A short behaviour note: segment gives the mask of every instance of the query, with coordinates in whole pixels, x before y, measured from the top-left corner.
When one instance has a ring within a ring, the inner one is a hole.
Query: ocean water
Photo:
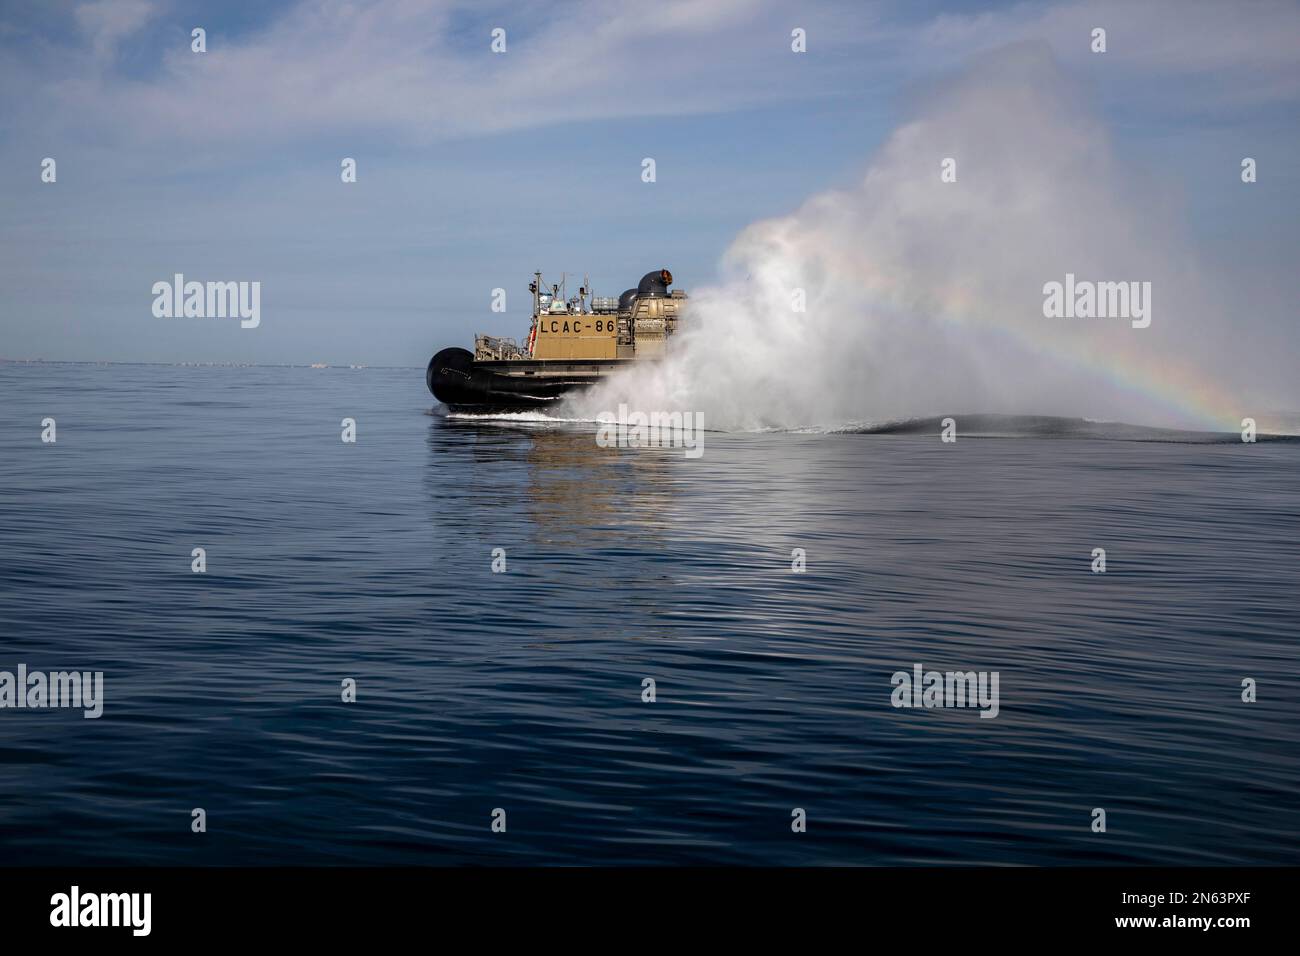
[[[1218,440],[1057,419],[959,419],[959,442],[941,444],[934,422],[827,433],[708,434],[700,459],[672,449],[601,449],[590,424],[456,419],[437,413],[420,370],[0,365],[0,669],[104,671],[103,717],[56,709],[0,709],[0,858],[7,864],[1294,864],[1300,861],[1300,609],[1300,443]],[[998,671],[1000,713],[891,707],[892,673],[924,669]],[[42,418],[57,419],[57,443],[40,442]],[[342,418],[357,420],[356,444],[340,441]],[[1107,573],[1089,571],[1095,547],[1107,549]],[[193,548],[206,548],[207,573],[191,572]],[[192,809],[206,810],[207,833],[191,833]],[[806,810],[807,832],[791,832],[793,808]],[[1093,808],[1106,809],[1107,832],[1092,832]],[[1257,701],[1241,701],[1243,678],[1257,681]],[[356,680],[356,702],[341,701],[341,681]],[[791,572],[794,548],[806,551],[806,572]],[[494,548],[505,549],[506,572],[492,573]],[[506,811],[506,832],[491,832],[494,809]],[[656,682],[655,702],[642,702],[644,678]]]

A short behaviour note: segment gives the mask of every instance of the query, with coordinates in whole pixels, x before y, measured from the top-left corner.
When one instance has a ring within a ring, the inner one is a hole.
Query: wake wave
[[[517,423],[556,424],[569,423],[582,423],[596,420],[579,417],[554,416],[538,411],[496,412],[448,412],[443,416],[448,419],[470,421],[505,421]]]
[[[1242,440],[1240,432],[1199,431],[1057,416],[1034,415],[976,414],[916,418],[885,423],[855,423],[829,429],[828,433],[887,435],[940,435],[945,417],[955,421],[958,437],[1072,439],[1209,444],[1240,444]],[[1300,443],[1300,433],[1258,433],[1256,441],[1279,441]]]
[[[1242,442],[1241,433],[1233,431],[1210,431],[1170,428],[1065,416],[981,413],[918,417],[880,422],[851,422],[840,424],[770,427],[745,430],[747,434],[858,435],[938,437],[947,419],[953,419],[958,438],[1060,439],[1193,444],[1238,444]],[[488,413],[446,413],[445,418],[461,422],[503,426],[540,426],[544,427],[593,426],[612,419],[604,417],[560,416],[538,411]],[[1255,438],[1260,442],[1283,442],[1300,444],[1300,413],[1270,419],[1268,432],[1260,431]]]

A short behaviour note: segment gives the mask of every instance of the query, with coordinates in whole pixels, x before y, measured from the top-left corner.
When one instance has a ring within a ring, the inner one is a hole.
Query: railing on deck
[[[477,335],[475,339],[475,361],[497,361],[523,359],[528,357],[515,339],[483,335]]]

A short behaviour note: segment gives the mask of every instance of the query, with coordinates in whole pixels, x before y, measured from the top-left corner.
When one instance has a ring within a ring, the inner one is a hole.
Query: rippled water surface
[[[699,460],[670,449],[600,449],[592,425],[454,420],[435,413],[420,370],[0,365],[0,670],[103,670],[104,717],[67,710],[0,709],[0,854],[7,863],[162,863],[1295,864],[1300,856],[1299,443],[1180,442],[1165,434],[1013,420],[945,445],[931,427],[839,434],[709,434]],[[930,669],[999,671],[1001,712],[893,709],[890,675],[919,663]],[[1107,574],[1089,572],[1094,547],[1107,549]],[[340,441],[342,418],[357,419],[357,444]],[[208,833],[190,832],[193,807],[207,810]],[[207,549],[207,573],[191,573],[192,548]],[[44,417],[57,419],[57,443],[40,442]],[[1090,832],[1094,807],[1107,809],[1107,833]],[[790,832],[794,807],[807,810],[807,833]],[[507,832],[489,831],[493,808],[507,811]],[[792,549],[806,550],[807,573],[791,573]],[[505,548],[507,573],[492,574],[492,549]],[[1258,681],[1258,702],[1240,700],[1245,677]],[[343,679],[356,679],[357,702],[340,702]],[[658,700],[642,703],[643,679],[654,678]]]

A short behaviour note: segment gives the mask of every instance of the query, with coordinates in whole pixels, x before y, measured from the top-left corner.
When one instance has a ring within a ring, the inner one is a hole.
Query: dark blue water
[[[161,863],[1296,864],[1300,849],[1300,704],[1298,700],[1300,443],[1183,442],[1138,429],[1113,440],[1084,423],[1001,420],[994,436],[945,444],[926,426],[883,434],[709,434],[700,460],[670,449],[600,449],[591,426],[459,421],[433,414],[421,371],[0,365],[0,670],[103,670],[104,716],[89,721],[77,710],[0,710],[0,857],[6,864]],[[1000,714],[892,708],[890,674],[916,665],[1000,672]],[[1092,548],[1108,550],[1108,573],[1090,573]],[[39,441],[43,417],[57,419],[57,444]],[[340,441],[341,418],[357,419],[357,443]],[[207,810],[208,833],[190,832],[194,807]],[[191,572],[192,548],[207,549],[207,573]],[[791,573],[791,549],[806,549],[807,573]],[[807,810],[807,833],[790,831],[793,807]],[[1258,701],[1241,701],[1242,678],[1258,681]],[[357,680],[357,702],[340,701],[342,679]],[[507,811],[506,833],[490,832],[492,809]],[[1090,831],[1094,807],[1107,810],[1107,832]],[[492,573],[492,548],[506,549],[507,572]],[[657,701],[641,702],[645,677],[657,681]]]

